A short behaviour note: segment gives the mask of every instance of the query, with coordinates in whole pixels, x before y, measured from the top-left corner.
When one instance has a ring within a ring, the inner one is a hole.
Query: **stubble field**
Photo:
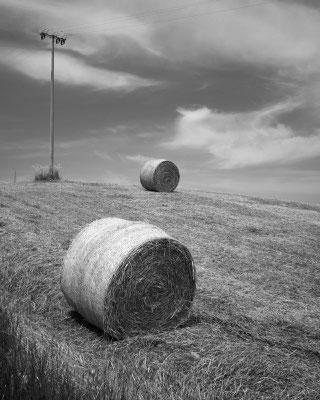
[[[87,184],[67,182],[0,184],[0,332],[0,370],[5,371],[0,378],[0,399],[81,399],[253,399],[320,399],[320,206],[216,193],[181,191],[170,193],[148,192],[137,186]],[[63,260],[72,239],[85,225],[97,219],[109,216],[149,222],[161,228],[187,246],[193,255],[197,271],[197,290],[191,316],[187,323],[176,330],[115,341],[88,324],[68,306],[60,289],[60,277]]]

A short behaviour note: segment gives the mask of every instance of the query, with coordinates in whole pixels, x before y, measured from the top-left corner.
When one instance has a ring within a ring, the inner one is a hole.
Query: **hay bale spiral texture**
[[[161,330],[175,328],[188,318],[195,291],[195,270],[192,256],[186,247],[157,227],[147,223],[129,221],[117,218],[104,218],[93,222],[87,226],[74,238],[66,255],[61,278],[61,288],[69,304],[92,324],[102,329],[108,334],[119,339],[145,332],[155,332]]]
[[[165,192],[170,192],[174,191],[178,184],[180,179],[179,171],[177,167],[173,162],[165,160],[159,159],[161,160],[155,159],[147,162],[142,168],[140,172],[140,181],[143,187],[148,190],[152,191]]]

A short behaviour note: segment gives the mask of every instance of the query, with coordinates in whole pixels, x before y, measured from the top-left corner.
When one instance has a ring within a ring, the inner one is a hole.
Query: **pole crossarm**
[[[66,41],[66,35],[62,34],[58,34],[57,32],[48,33],[50,32],[46,29],[42,29],[40,32],[41,41],[42,40],[43,40],[47,37],[55,40],[56,42],[56,44],[64,45]]]

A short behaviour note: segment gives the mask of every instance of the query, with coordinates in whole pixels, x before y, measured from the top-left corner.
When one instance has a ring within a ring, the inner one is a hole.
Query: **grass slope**
[[[1,184],[0,211],[0,316],[2,324],[0,335],[0,370],[6,371],[0,378],[0,398],[46,398],[177,399],[320,399],[320,206],[232,195],[197,192],[156,193],[145,191],[139,187],[66,182],[42,183]],[[187,245],[193,255],[197,269],[197,292],[191,317],[187,324],[176,330],[154,335],[139,336],[116,342],[88,324],[68,306],[60,290],[60,275],[63,258],[72,239],[87,223],[110,215],[131,220],[143,220],[156,225]]]

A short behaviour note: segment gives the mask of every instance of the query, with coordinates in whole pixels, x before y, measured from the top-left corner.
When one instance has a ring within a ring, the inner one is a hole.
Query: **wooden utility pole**
[[[16,169],[14,172],[14,183],[16,183]]]
[[[47,37],[51,38],[52,43],[51,54],[51,92],[50,115],[50,161],[49,174],[53,176],[54,170],[54,47],[55,43],[57,44],[64,45],[66,41],[66,36],[62,35],[58,35],[57,33],[48,33],[48,30],[41,30],[40,33],[41,40],[43,40]]]
[[[49,174],[53,176],[54,162],[54,42],[55,38],[52,34],[52,43],[51,64],[51,95],[50,116],[50,163]]]

